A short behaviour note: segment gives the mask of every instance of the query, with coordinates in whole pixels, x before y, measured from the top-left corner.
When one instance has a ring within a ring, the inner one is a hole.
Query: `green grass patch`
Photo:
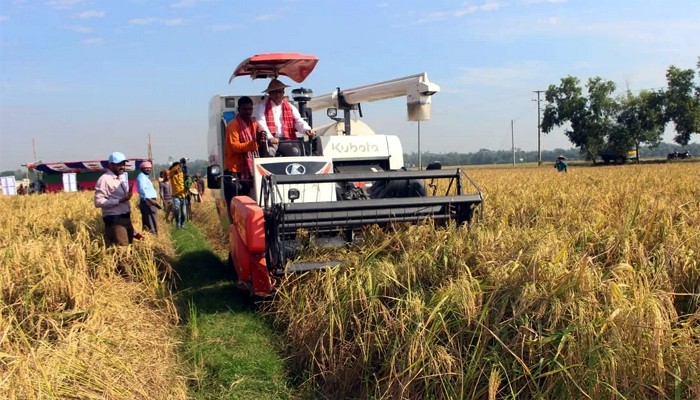
[[[291,399],[300,397],[295,388],[289,382],[280,350],[282,337],[275,334],[268,323],[257,310],[257,304],[235,286],[226,270],[226,262],[221,260],[212,250],[199,230],[191,224],[186,224],[185,229],[173,231],[172,235],[179,258],[172,266],[179,276],[177,281],[176,298],[182,319],[183,341],[183,354],[192,368],[192,378],[189,385],[190,396],[195,399]]]

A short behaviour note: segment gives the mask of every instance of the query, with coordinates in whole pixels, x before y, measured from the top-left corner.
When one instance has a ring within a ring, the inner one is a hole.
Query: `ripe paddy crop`
[[[468,398],[658,398],[681,399],[700,397],[700,196],[698,164],[664,164],[570,169],[568,174],[557,174],[552,168],[478,169],[469,172],[482,189],[486,199],[476,221],[469,227],[436,227],[431,224],[398,225],[388,230],[368,227],[363,241],[338,252],[348,264],[326,272],[286,277],[268,308],[279,330],[286,335],[289,366],[322,398],[439,399]],[[163,272],[173,255],[166,236],[137,243],[128,250],[103,247],[100,219],[88,192],[56,195],[0,197],[0,399],[50,398],[173,399],[186,397],[185,380],[172,330],[177,317]],[[198,208],[209,238],[220,237],[212,204]],[[304,257],[311,259],[326,255],[310,241]],[[135,279],[126,279],[114,273],[114,265],[126,265]]]
[[[326,398],[444,399],[465,398],[585,398],[596,399],[655,398],[683,399],[700,397],[700,191],[698,164],[661,164],[569,169],[569,174],[557,173],[553,168],[479,169],[469,173],[483,190],[485,200],[477,221],[469,227],[437,228],[431,224],[399,226],[387,231],[371,228],[364,233],[364,241],[338,254],[348,261],[345,266],[327,272],[288,277],[278,291],[269,311],[289,339],[288,354],[295,370],[307,372],[308,383]]]
[[[173,251],[166,237],[156,241],[151,236],[129,248],[106,248],[102,236],[102,223],[98,212],[92,204],[92,193],[64,193],[40,195],[0,197],[0,339],[0,399],[180,399],[186,396],[185,380],[175,355],[177,343],[173,330],[177,315],[169,295],[167,269]],[[120,266],[128,272],[127,279],[115,273],[115,266]]]

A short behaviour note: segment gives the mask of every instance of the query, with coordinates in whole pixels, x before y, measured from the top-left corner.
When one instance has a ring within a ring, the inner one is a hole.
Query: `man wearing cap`
[[[157,193],[153,184],[149,178],[149,176],[152,171],[152,163],[146,160],[141,162],[139,167],[141,172],[137,177],[137,188],[140,200],[139,203],[139,207],[142,217],[142,228],[147,231],[157,235],[158,231],[157,222],[157,210],[161,208],[161,207],[157,199]]]
[[[130,211],[130,200],[132,196],[132,189],[129,185],[126,170],[127,159],[122,152],[112,152],[108,158],[108,166],[106,171],[97,181],[95,187],[94,206],[102,209],[103,220],[105,225],[105,238],[108,245],[112,244],[122,246],[132,243],[134,235],[134,230],[131,222]]]
[[[254,119],[259,123],[261,128],[265,131],[267,140],[272,144],[265,149],[260,149],[266,151],[268,156],[274,156],[278,146],[278,140],[284,140],[297,139],[297,133],[306,134],[311,138],[315,137],[316,133],[301,116],[298,110],[294,105],[289,103],[285,96],[284,89],[289,86],[277,79],[272,79],[264,92],[268,95],[262,102],[258,104],[253,115]]]

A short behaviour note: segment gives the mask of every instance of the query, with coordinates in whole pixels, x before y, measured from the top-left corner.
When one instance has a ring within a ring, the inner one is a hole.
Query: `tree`
[[[639,155],[639,144],[645,144],[651,147],[657,147],[662,139],[665,125],[664,114],[664,94],[656,92],[642,91],[637,97],[628,91],[625,97],[619,100],[620,108],[616,120],[616,125],[608,139],[608,147],[620,154],[626,153],[633,146]]]
[[[560,86],[550,85],[544,97],[548,103],[545,108],[542,127],[543,132],[550,133],[554,128],[568,124],[568,128],[564,132],[575,147],[579,148],[580,153],[595,162],[595,154],[603,147],[615,128],[615,116],[619,106],[612,95],[616,87],[615,83],[611,81],[604,81],[600,77],[590,78],[587,83],[588,99],[584,96],[578,78],[570,76],[561,79]]]
[[[691,135],[696,134],[700,132],[700,86],[696,87],[693,82],[694,72],[692,69],[680,69],[674,66],[670,66],[667,71],[666,75],[668,87],[665,94],[666,106],[665,121],[674,121],[676,134],[673,140],[677,143],[685,146],[689,143]],[[698,69],[700,74],[700,59],[698,62]]]

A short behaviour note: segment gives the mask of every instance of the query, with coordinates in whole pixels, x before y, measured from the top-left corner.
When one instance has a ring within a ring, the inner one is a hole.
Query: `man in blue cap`
[[[133,243],[134,231],[130,214],[130,201],[133,191],[128,182],[128,177],[126,173],[127,159],[122,152],[112,152],[108,158],[108,166],[106,172],[96,181],[94,200],[95,207],[102,209],[103,220],[105,225],[105,235],[106,243],[123,246]]]

